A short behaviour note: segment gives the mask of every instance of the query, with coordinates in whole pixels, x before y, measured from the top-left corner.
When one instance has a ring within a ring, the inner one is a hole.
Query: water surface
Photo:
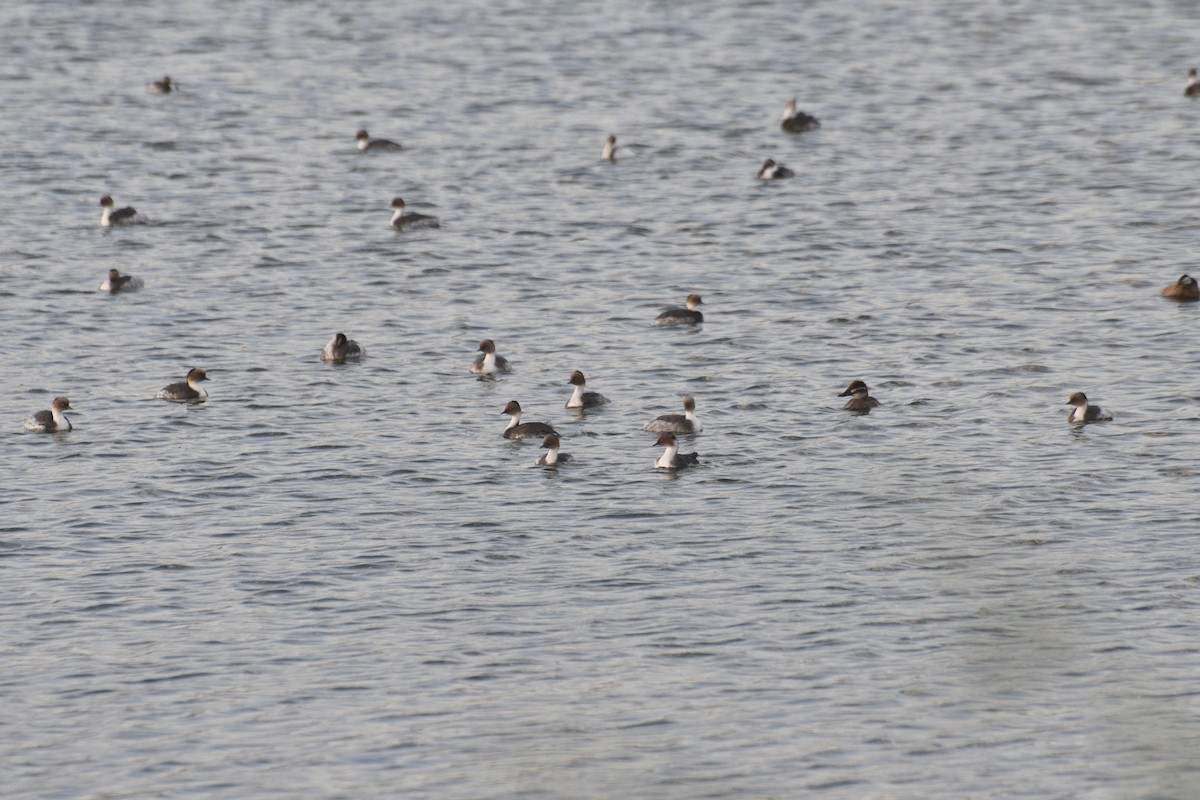
[[[7,797],[866,798],[1185,798],[1197,784],[1197,391],[1192,366],[1198,308],[1162,301],[1157,291],[1195,267],[1199,104],[1183,99],[1183,76],[1195,60],[1191,5],[727,3],[512,3],[497,4],[295,3],[14,5],[2,24],[0,332],[9,346],[0,384],[5,490],[0,498],[0,693],[7,711],[0,749]],[[682,394],[697,397],[702,467],[676,476],[655,472],[647,419],[678,410]],[[576,463],[551,472],[533,466],[540,448],[501,439],[507,400],[557,427]],[[76,430],[58,437],[23,432],[21,418],[68,393]],[[209,401],[189,408],[152,399],[194,365],[209,370]],[[652,318],[693,291],[705,296],[704,326],[656,330]],[[396,233],[387,224],[393,195],[443,220],[439,231]],[[104,192],[148,215],[152,225],[104,231],[96,202]],[[497,381],[477,381],[466,369],[486,336],[516,367]],[[574,368],[615,402],[583,416],[564,409]],[[1116,419],[1078,429],[1065,423],[1067,395],[1081,390]],[[320,348],[339,329],[368,349],[360,364],[320,364]],[[884,405],[868,416],[848,416],[836,394],[861,377]],[[791,95],[824,126],[800,137],[778,132],[778,114]],[[111,297],[93,291],[111,267],[145,279],[144,291]],[[402,153],[358,154],[357,128],[404,143]],[[796,169],[797,179],[763,185],[753,174],[766,156]],[[632,153],[614,165],[598,160],[608,132]],[[165,73],[182,88],[164,97],[143,89]]]

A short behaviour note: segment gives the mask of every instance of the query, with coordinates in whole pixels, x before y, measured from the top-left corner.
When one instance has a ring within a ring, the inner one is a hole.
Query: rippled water
[[[1200,489],[1194,356],[1198,308],[1159,299],[1158,290],[1195,266],[1200,104],[1182,98],[1185,69],[1196,63],[1193,5],[724,3],[511,3],[27,4],[8,8],[0,33],[3,336],[0,561],[0,757],[6,797],[867,798],[1186,798],[1196,794]],[[702,467],[676,476],[657,473],[644,422],[697,396]],[[559,428],[575,463],[553,472],[532,466],[541,449],[501,439],[508,399]],[[61,436],[24,433],[21,418],[68,393],[76,430]],[[187,408],[152,399],[194,365],[210,371],[209,402]],[[707,322],[698,329],[653,329],[651,319],[692,291],[704,294]],[[106,191],[150,217],[147,227],[102,230],[96,200]],[[438,231],[394,233],[387,223],[394,194],[444,222]],[[1114,422],[1077,429],[1065,423],[1067,394],[1081,390],[1116,415]],[[477,381],[466,369],[485,336],[517,367],[498,381]],[[563,409],[573,368],[615,402],[585,415]],[[367,347],[362,363],[331,367],[316,356],[338,329]],[[778,132],[777,115],[792,94],[824,127],[801,137]],[[866,417],[847,416],[837,392],[862,377],[884,405]],[[144,278],[144,291],[108,297],[93,290],[110,267]],[[358,154],[356,128],[403,142],[402,153]],[[796,180],[762,185],[753,174],[765,156],[797,169]],[[609,131],[633,154],[613,166],[597,158]],[[182,87],[167,97],[143,89],[166,72]]]

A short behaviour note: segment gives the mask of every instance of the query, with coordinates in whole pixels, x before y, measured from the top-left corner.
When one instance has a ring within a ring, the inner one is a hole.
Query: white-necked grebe
[[[359,129],[356,135],[358,150],[362,152],[397,151],[403,149],[401,145],[393,141],[385,139],[370,139],[368,131]]]
[[[1066,404],[1074,407],[1068,415],[1068,421],[1075,423],[1084,423],[1096,421],[1110,421],[1113,417],[1098,406],[1089,404],[1086,395],[1082,392],[1074,392],[1069,398]]]
[[[757,178],[764,180],[774,180],[794,177],[794,171],[768,158],[764,162],[757,174]]]
[[[546,448],[547,452],[540,457],[536,463],[541,466],[555,466],[560,463],[564,463],[571,460],[570,454],[560,453],[560,440],[558,435],[554,434],[548,434],[543,438],[542,447]]]
[[[816,117],[799,110],[798,112],[795,97],[786,104],[780,123],[780,127],[784,132],[795,133],[806,132],[820,127],[820,123]]]
[[[429,215],[404,211],[406,205],[404,200],[396,196],[391,203],[394,210],[390,225],[397,230],[439,228],[440,224],[438,218]]]
[[[115,204],[111,196],[106,194],[100,198],[100,205],[102,209],[100,224],[105,227],[133,225],[145,223],[145,218],[132,207],[128,206],[114,211]]]
[[[144,287],[144,282],[139,278],[128,275],[121,275],[117,269],[110,269],[106,279],[98,287],[98,291],[112,293],[136,290]]]
[[[607,136],[606,143],[602,151],[601,158],[606,161],[614,163],[617,159],[617,153],[618,149],[616,136],[611,134]]]
[[[198,401],[207,396],[207,392],[198,384],[208,379],[204,370],[197,368],[193,368],[187,374],[185,381],[171,384],[163,388],[156,394],[156,398],[164,400],[193,402]]]
[[[695,452],[684,454],[678,452],[678,443],[674,434],[669,432],[664,432],[659,437],[654,446],[664,446],[665,450],[661,456],[655,461],[654,466],[661,469],[678,470],[683,469],[691,465],[699,465],[698,454]]]
[[[519,403],[514,400],[508,403],[502,413],[510,416],[510,421],[503,434],[504,438],[513,439],[544,438],[549,435],[557,435],[556,431],[548,424],[540,422],[521,423],[520,420],[522,411]]]
[[[576,370],[570,375],[569,383],[575,387],[571,396],[566,403],[566,408],[588,408],[602,405],[608,402],[607,398],[597,392],[585,391],[586,378],[581,371]]]
[[[36,432],[45,432],[49,433],[70,431],[73,427],[70,421],[63,412],[71,408],[69,399],[63,395],[52,400],[51,409],[37,411],[25,420],[24,427],[28,430]]]
[[[323,349],[321,356],[322,361],[338,363],[343,363],[347,360],[358,359],[366,353],[356,341],[348,339],[344,333],[338,332]]]
[[[469,371],[473,374],[488,375],[500,372],[511,372],[511,367],[507,359],[497,354],[494,342],[490,338],[480,341],[478,348],[481,354],[474,361]]]
[[[691,294],[686,299],[684,308],[671,308],[659,314],[656,318],[656,324],[661,326],[680,325],[684,324],[693,325],[702,323],[704,318],[702,313],[698,309],[702,302],[701,296],[697,294]]]
[[[661,415],[645,425],[643,430],[650,432],[667,432],[679,434],[694,434],[702,431],[702,426],[695,414],[695,399],[689,395],[683,398],[683,406],[685,411],[684,415],[674,414]]]

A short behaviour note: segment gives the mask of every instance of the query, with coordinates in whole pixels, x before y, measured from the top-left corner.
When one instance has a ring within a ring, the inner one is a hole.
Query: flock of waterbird
[[[664,414],[647,423],[642,430],[660,434],[655,444],[665,449],[654,465],[657,469],[679,470],[699,463],[698,453],[680,453],[677,435],[695,435],[703,429],[695,413],[695,399],[690,395],[683,398],[684,414]],[[546,452],[535,463],[553,468],[570,460],[570,454],[560,453],[561,438],[551,425],[541,422],[521,422],[521,405],[514,399],[501,412],[511,418],[502,435],[509,440],[541,439]],[[37,411],[24,422],[27,430],[51,433],[70,431],[73,426],[64,412],[72,408],[66,396],[55,397],[49,410]],[[203,369],[192,368],[183,381],[166,386],[155,395],[157,399],[189,403],[204,401],[208,393],[198,384],[209,379]],[[471,373],[490,380],[513,369],[507,359],[498,354],[491,338],[479,342],[479,355],[469,368]],[[670,308],[657,316],[654,323],[659,326],[696,325],[703,323],[702,300],[699,294],[690,294],[682,308]],[[434,216],[407,211],[404,199],[393,198],[391,225],[396,231],[438,228],[441,222]],[[343,363],[361,358],[366,350],[339,331],[321,352],[321,361]],[[131,207],[116,209],[113,198],[106,193],[100,200],[102,227],[145,224],[148,220]],[[1084,392],[1075,392],[1067,399],[1069,423],[1083,423],[1112,420],[1112,415],[1089,403]],[[565,406],[571,409],[595,408],[610,402],[598,392],[585,391],[586,377],[576,369],[567,382],[575,387]],[[816,117],[798,109],[794,98],[787,103],[778,127],[786,133],[801,133],[817,129],[821,124]],[[839,396],[850,397],[843,408],[864,415],[881,405],[862,380],[854,380]],[[1173,284],[1161,290],[1161,297],[1183,302],[1200,301],[1200,287],[1196,279],[1185,273]],[[111,268],[98,291],[115,293],[143,288],[143,280]],[[403,146],[391,140],[371,138],[367,130],[356,131],[357,149],[363,153],[401,151]],[[794,171],[768,157],[755,176],[761,180],[778,180],[794,177]],[[603,161],[616,162],[621,155],[616,136],[609,134],[600,155]],[[168,94],[179,88],[168,75],[146,86],[149,93]],[[1195,68],[1191,68],[1184,91],[1185,97],[1200,97],[1200,81]]]
[[[658,416],[643,427],[644,431],[661,434],[655,443],[664,447],[664,452],[655,462],[655,467],[670,470],[679,470],[700,462],[697,453],[679,453],[676,435],[693,435],[701,432],[702,426],[695,413],[695,399],[689,395],[683,398],[684,414],[666,414]],[[547,422],[521,422],[522,409],[518,401],[514,400],[507,403],[502,413],[511,417],[503,433],[504,438],[512,440],[540,439],[547,452],[536,461],[537,465],[554,467],[571,459],[570,454],[560,453],[561,441],[559,433]],[[497,353],[494,341],[486,339],[479,343],[478,355],[470,368],[471,373],[487,379],[512,370],[510,361]],[[658,326],[696,325],[703,322],[703,314],[697,308],[703,303],[700,295],[692,294],[687,298],[684,307],[667,309],[657,316],[655,322]],[[586,390],[586,377],[582,371],[574,370],[567,382],[575,388],[565,404],[568,409],[581,410],[600,407],[608,403],[608,398],[597,392]],[[340,332],[330,346],[344,337]]]

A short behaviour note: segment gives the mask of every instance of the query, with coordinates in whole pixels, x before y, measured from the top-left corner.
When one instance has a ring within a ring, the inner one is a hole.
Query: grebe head
[[[485,339],[479,343],[478,350],[486,354],[490,354],[495,353],[496,349],[493,341],[489,339]]]
[[[392,207],[399,211],[403,211],[406,205],[403,199],[399,197],[395,197],[392,202]]]
[[[1071,394],[1066,404],[1078,407],[1084,407],[1088,405],[1088,401],[1086,395],[1082,392],[1076,392]]]
[[[99,204],[101,208],[102,207],[112,208],[115,205],[113,200],[110,195],[106,195],[101,196]]]
[[[570,375],[569,383],[573,385],[580,386],[585,385],[586,381],[584,374],[580,371],[576,370]]]

